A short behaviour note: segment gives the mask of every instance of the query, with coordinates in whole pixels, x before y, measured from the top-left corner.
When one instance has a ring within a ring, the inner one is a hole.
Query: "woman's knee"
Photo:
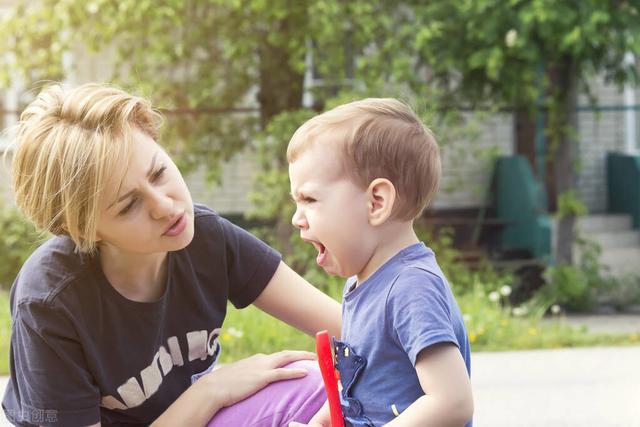
[[[232,406],[223,409],[216,414],[209,423],[208,427],[236,426],[259,427],[275,427],[285,426],[292,421],[307,423],[325,402],[326,398],[321,375],[316,361],[303,360],[294,362],[284,367],[305,368],[309,372],[305,377],[275,382],[270,384],[250,397]]]

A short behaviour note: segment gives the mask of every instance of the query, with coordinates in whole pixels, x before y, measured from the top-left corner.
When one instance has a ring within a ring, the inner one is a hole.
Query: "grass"
[[[555,322],[540,322],[540,316],[534,313],[516,316],[496,301],[489,301],[481,290],[462,296],[459,301],[465,317],[473,352],[484,351],[495,351],[612,345],[631,345],[640,343],[640,334],[591,334],[584,328],[576,328],[565,324],[559,316]],[[220,339],[223,348],[222,362],[230,362],[257,353],[268,353],[286,349],[301,349],[314,351],[314,339],[288,326],[264,313],[252,306],[239,311],[229,304],[228,312]],[[8,357],[9,353],[10,324],[9,300],[7,291],[0,291],[0,375],[7,375],[9,371]]]
[[[9,350],[11,330],[11,320],[9,302],[9,296],[8,292],[4,290],[0,290],[0,375],[8,375],[9,371]]]

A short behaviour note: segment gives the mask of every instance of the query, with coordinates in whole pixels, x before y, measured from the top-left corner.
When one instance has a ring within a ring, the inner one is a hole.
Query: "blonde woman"
[[[18,126],[12,168],[14,192],[19,209],[38,227],[56,235],[31,254],[12,286],[11,378],[2,405],[9,420],[18,425],[205,425],[213,418],[210,425],[281,425],[293,420],[305,422],[325,402],[322,387],[309,352],[289,351],[255,356],[212,370],[221,350],[218,340],[229,300],[238,308],[251,304],[309,334],[323,328],[339,336],[340,305],[311,286],[283,263],[277,252],[206,207],[193,204],[190,193],[176,165],[156,141],[162,120],[148,101],[114,88],[91,84],[67,91],[59,86],[48,87],[24,111]]]

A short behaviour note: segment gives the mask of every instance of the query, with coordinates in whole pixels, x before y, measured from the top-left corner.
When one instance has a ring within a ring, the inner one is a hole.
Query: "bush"
[[[573,265],[560,265],[549,267],[545,273],[546,285],[540,290],[540,295],[552,303],[558,304],[570,311],[587,311],[593,309],[596,304],[598,295],[616,288],[618,280],[606,274],[607,268],[600,263],[601,248],[598,244],[578,235],[576,239],[577,251],[577,262]]]
[[[5,203],[0,200],[0,230],[2,230],[0,237],[0,288],[8,289],[11,285],[22,265],[29,256],[42,240],[41,236],[31,224],[27,221],[24,218],[14,206]]]

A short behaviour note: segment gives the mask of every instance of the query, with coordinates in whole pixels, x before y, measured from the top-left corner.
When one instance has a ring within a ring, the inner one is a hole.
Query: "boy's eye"
[[[313,198],[309,197],[303,197],[302,200],[305,203],[312,203],[317,201]]]
[[[127,214],[133,207],[137,201],[137,198],[132,198],[132,199],[118,214],[119,216],[123,216]]]

